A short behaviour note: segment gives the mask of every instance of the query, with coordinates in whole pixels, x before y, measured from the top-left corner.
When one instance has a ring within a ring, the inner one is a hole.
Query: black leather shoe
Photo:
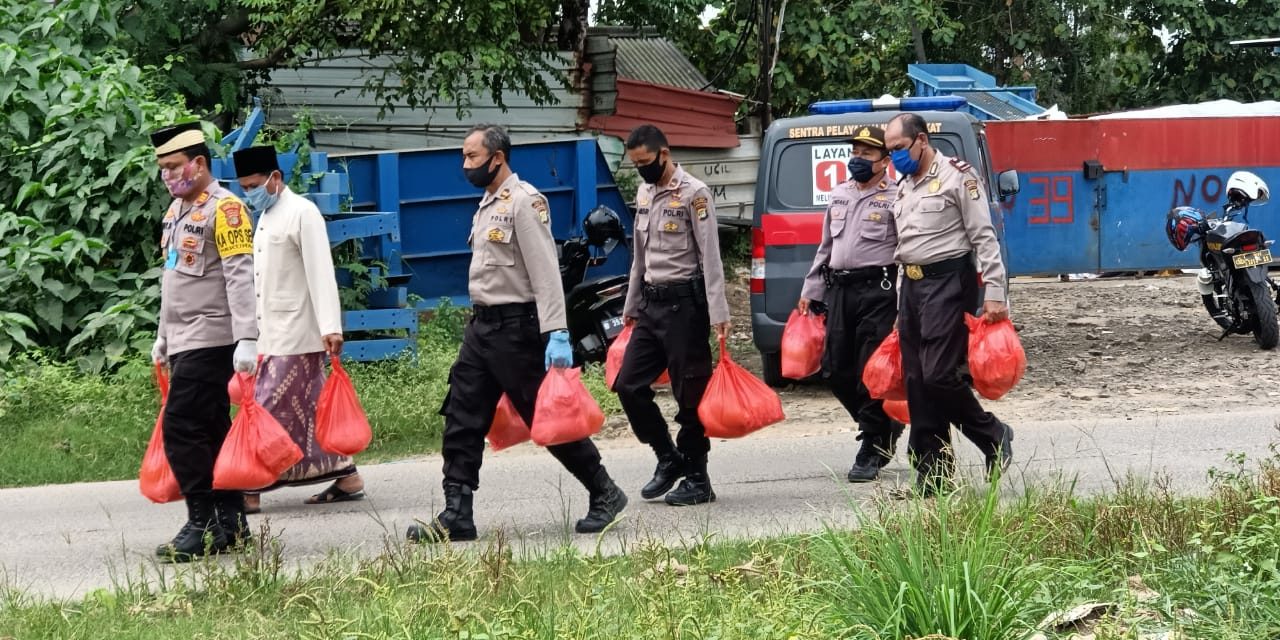
[[[621,489],[615,484],[602,466],[597,472],[591,490],[589,510],[585,517],[576,523],[575,531],[579,533],[598,533],[610,525],[626,507],[628,503],[628,499]]]
[[[473,493],[471,487],[447,481],[444,485],[445,501],[445,509],[431,521],[426,523],[420,522],[409,527],[406,534],[407,541],[414,542],[438,543],[449,541],[473,541],[478,537],[473,518]]]
[[[659,456],[658,463],[651,480],[641,488],[641,495],[643,499],[650,500],[660,497],[669,492],[674,487],[676,482],[686,474],[685,461],[678,452],[672,452],[663,456]]]
[[[1004,475],[1011,465],[1013,456],[1012,442],[1014,438],[1013,429],[1007,424],[1002,422],[1003,434],[996,452],[986,457],[986,467],[988,476],[992,478]],[[997,463],[999,468],[997,473]]]
[[[214,516],[213,500],[210,496],[187,497],[188,519],[178,533],[171,541],[156,548],[155,554],[162,559],[176,563],[185,563],[207,555],[220,553],[228,547],[227,538]]]
[[[251,530],[246,515],[243,494],[239,492],[225,491],[215,491],[214,496],[214,502],[216,518],[227,539],[228,547],[233,549],[241,547],[251,540]]]
[[[847,480],[851,483],[865,483],[875,481],[878,477],[879,472],[882,465],[874,464],[864,464],[856,461],[847,474]]]
[[[706,472],[690,472],[675,490],[666,494],[665,499],[666,504],[673,506],[688,506],[712,502],[717,500]]]
[[[854,463],[847,475],[847,480],[852,483],[862,483],[874,481],[878,478],[879,470],[885,466],[891,461],[897,438],[895,433],[885,437],[871,437],[861,433],[856,438],[863,441]]]

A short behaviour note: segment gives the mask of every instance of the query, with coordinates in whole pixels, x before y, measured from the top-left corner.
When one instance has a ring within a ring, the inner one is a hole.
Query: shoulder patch
[[[971,168],[970,164],[958,158],[951,158],[950,163],[958,170],[962,172],[968,172]]]
[[[245,210],[243,204],[236,198],[232,196],[219,199],[216,207],[214,231],[216,247],[221,258],[225,258],[237,255],[251,254],[253,250],[253,244],[252,223],[245,218]]]
[[[534,198],[531,207],[538,213],[539,221],[544,224],[549,223],[549,210],[547,201],[544,196],[539,195]]]
[[[977,180],[969,179],[964,182],[964,187],[970,200],[979,200],[981,196],[981,192]]]
[[[697,196],[692,201],[691,206],[697,217],[697,219],[702,220],[706,219],[709,214],[709,202],[707,197],[701,196]]]

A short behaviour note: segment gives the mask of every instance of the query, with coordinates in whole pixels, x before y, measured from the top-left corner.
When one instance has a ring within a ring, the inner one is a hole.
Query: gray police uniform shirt
[[[684,282],[700,275],[704,278],[710,323],[717,324],[729,321],[729,309],[725,293],[724,273],[718,242],[718,225],[711,192],[703,182],[691,176],[677,165],[670,182],[660,185],[643,184],[637,189],[633,260],[624,316],[637,317],[644,284],[660,285]]]
[[[826,289],[820,268],[825,264],[832,270],[843,270],[889,266],[894,263],[897,240],[893,209],[897,196],[897,187],[886,179],[881,179],[864,190],[852,179],[836,187],[830,194],[831,199],[824,217],[822,237],[812,267],[806,276],[801,297],[815,301],[824,301]]]
[[[985,288],[985,301],[1006,301],[1006,273],[982,180],[968,163],[936,152],[932,164],[918,180],[908,175],[899,180],[899,196],[894,211],[899,242],[896,259],[901,265],[928,265],[974,252]]]
[[[565,303],[555,242],[551,232],[548,202],[532,185],[522,181],[514,173],[493,192],[486,191],[474,216],[468,243],[473,253],[469,271],[469,293],[473,304],[487,306],[533,302],[537,305],[540,331],[545,332],[566,329]]]
[[[164,217],[160,246],[164,264],[161,286],[161,305],[158,334],[167,342],[167,355],[198,349],[231,345],[238,341],[256,339],[258,335],[255,313],[253,258],[253,229],[248,210],[236,196],[214,182],[189,205],[177,198],[172,202]]]

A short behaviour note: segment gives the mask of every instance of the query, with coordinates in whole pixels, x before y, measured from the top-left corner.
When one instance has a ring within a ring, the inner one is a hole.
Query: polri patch
[[[692,203],[692,207],[699,220],[704,220],[708,215],[709,208],[708,205],[708,198],[700,196],[693,199]]]
[[[981,196],[977,181],[975,180],[965,180],[964,186],[970,199],[975,200],[979,200]]]
[[[216,208],[214,226],[215,230],[214,237],[219,256],[224,259],[232,256],[249,254],[253,253],[253,233],[251,224],[245,224],[243,213],[243,205],[233,197],[220,200]]]
[[[538,214],[540,223],[547,224],[549,221],[549,214],[547,202],[545,198],[539,197],[534,200],[532,205],[534,209]]]

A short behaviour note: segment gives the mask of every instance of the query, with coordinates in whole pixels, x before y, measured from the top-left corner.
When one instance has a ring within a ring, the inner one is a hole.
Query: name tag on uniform
[[[174,249],[170,248],[167,253],[164,265],[164,269],[171,270],[176,268],[178,259],[178,252]]]

